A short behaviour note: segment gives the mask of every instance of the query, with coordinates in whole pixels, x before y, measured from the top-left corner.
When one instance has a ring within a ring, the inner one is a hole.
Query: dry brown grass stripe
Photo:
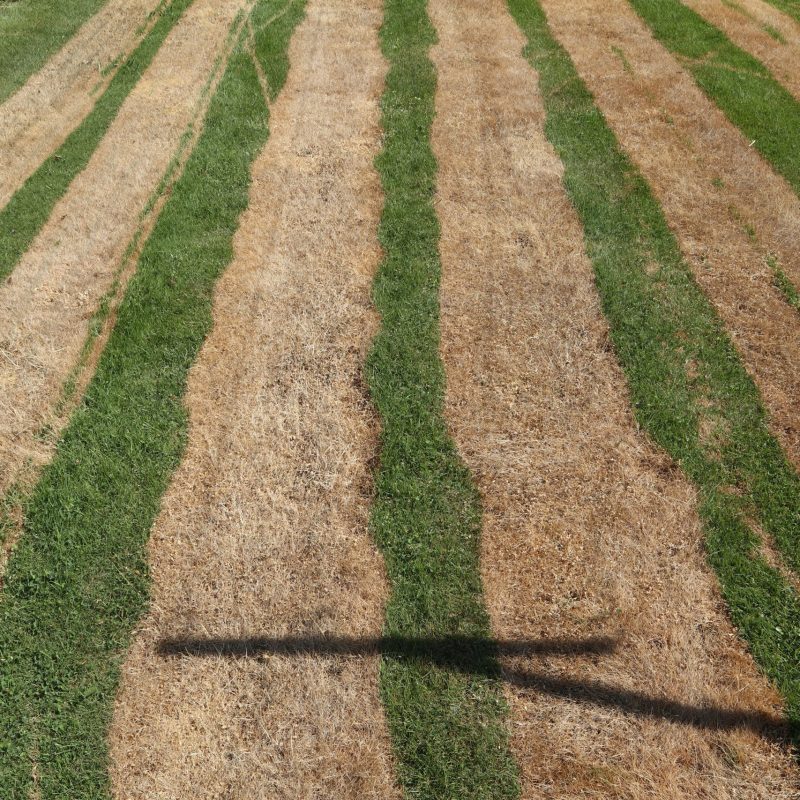
[[[779,264],[794,284],[800,286],[800,202],[783,179],[775,175],[749,143],[700,90],[683,68],[650,34],[642,20],[623,2],[609,15],[603,0],[542,0],[554,34],[566,48],[622,146],[652,188],[696,278],[718,312],[760,390],[769,415],[772,430],[795,465],[800,465],[800,418],[797,413],[800,390],[800,317],[774,283],[773,264]],[[711,445],[726,436],[709,417],[704,434]]]
[[[89,328],[80,356],[64,382],[61,398],[44,414],[46,420],[34,435],[35,441],[50,450],[57,446],[59,437],[71,414],[79,404],[114,326],[119,306],[145,244],[186,163],[202,131],[202,123],[225,66],[247,17],[243,16],[234,22],[224,51],[218,55],[190,122],[162,179],[143,210],[138,227],[118,265],[111,286],[99,302],[97,310],[90,320]],[[3,573],[24,526],[24,508],[38,477],[43,462],[36,464],[30,459],[23,467],[12,484],[0,499],[0,589],[3,582]]]
[[[117,67],[122,63],[137,41],[141,40],[155,21],[165,0],[110,0],[33,76],[0,106],[0,208],[6,204],[13,194],[47,157],[58,148],[93,106],[100,90],[109,83]]]
[[[376,35],[381,18],[379,0],[309,2],[306,17],[291,40],[289,80],[270,112],[270,140],[254,165],[249,204],[233,243],[234,259],[215,290],[214,327],[191,373],[186,401],[190,416],[188,450],[163,501],[151,538],[152,610],[141,625],[126,661],[111,734],[112,778],[117,797],[151,799],[165,785],[175,797],[386,798],[397,796],[378,689],[378,652],[337,656],[335,643],[344,638],[379,638],[387,589],[382,565],[367,528],[376,427],[359,378],[364,353],[377,324],[370,300],[371,278],[380,257],[376,234],[382,198],[372,162],[380,146],[378,101],[385,69]],[[176,648],[166,657],[169,642],[189,638],[199,643],[192,653]],[[330,640],[332,654],[321,655],[303,641]],[[271,646],[247,649],[252,639],[274,642]],[[215,645],[220,639],[233,643],[226,652]]]
[[[789,90],[800,101],[800,27],[770,6],[758,0],[682,0],[685,4],[723,32],[732,42],[758,59],[769,68],[773,76]]]
[[[788,756],[746,727],[777,719],[780,702],[741,645],[726,615],[703,551],[693,489],[636,427],[622,371],[612,353],[579,220],[564,191],[562,165],[544,135],[545,116],[535,74],[521,56],[524,40],[501,0],[472,0],[455,8],[445,0],[431,0],[430,9],[440,40],[433,52],[439,83],[433,143],[439,166],[437,211],[442,225],[442,350],[447,373],[447,417],[460,451],[478,480],[484,506],[482,572],[494,635],[501,640],[541,645],[533,655],[508,655],[501,658],[512,715],[512,745],[522,774],[522,797],[723,798],[792,797],[798,774]],[[734,725],[714,726],[729,711]]]
[[[207,90],[207,82],[218,55],[223,51],[230,26],[243,5],[242,0],[195,0],[170,34],[136,88],[132,91],[86,169],[77,177],[10,278],[0,286],[0,355],[7,363],[0,376],[0,493],[15,483],[26,466],[44,464],[52,450],[52,437],[39,434],[49,423],[64,386],[82,353],[94,314],[118,277],[120,261],[153,202],[153,192],[158,189]]]

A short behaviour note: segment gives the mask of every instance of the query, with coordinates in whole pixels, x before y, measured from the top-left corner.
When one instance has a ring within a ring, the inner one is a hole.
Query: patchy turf
[[[34,73],[46,63],[47,59],[69,40],[86,20],[101,8],[107,0],[72,0],[68,3],[62,2],[42,2],[38,0],[6,0],[0,3],[0,91],[0,103],[4,101]]]
[[[764,0],[766,2],[800,22],[800,0]]]
[[[650,189],[624,154],[566,53],[553,37],[537,0],[509,0],[509,8],[530,42],[526,54],[538,72],[547,115],[546,133],[565,165],[565,184],[584,226],[586,242],[617,354],[627,375],[638,420],[651,437],[669,453],[698,486],[709,559],[716,570],[733,619],[748,642],[759,665],[779,687],[786,701],[788,718],[800,733],[800,667],[795,656],[800,650],[800,604],[790,585],[758,555],[760,541],[747,522],[754,518],[778,544],[784,557],[796,570],[800,564],[800,482],[767,428],[759,396],[714,312],[694,282]],[[714,436],[701,435],[701,429],[710,425]]]
[[[781,293],[786,302],[797,311],[800,312],[800,294],[792,281],[786,274],[783,269],[774,256],[769,255],[766,259],[769,266],[773,274],[774,283]]]
[[[247,201],[251,162],[268,137],[268,113],[253,62],[242,48],[236,50],[210,106],[204,131],[147,244],[94,377],[30,503],[24,533],[9,565],[0,607],[0,665],[3,677],[0,698],[0,784],[7,800],[28,798],[31,790],[46,798],[108,797],[106,735],[118,676],[118,663],[134,625],[146,606],[148,585],[145,544],[163,492],[185,446],[186,413],[181,401],[187,372],[211,323],[211,295],[216,278],[232,258],[231,241]],[[280,37],[261,41],[261,56],[268,60],[284,52],[288,42]]]
[[[506,715],[482,592],[478,560],[481,517],[479,498],[449,436],[443,416],[444,373],[439,354],[439,229],[433,206],[436,164],[430,145],[436,78],[427,50],[436,39],[423,0],[387,0],[381,37],[383,52],[391,64],[383,102],[384,149],[377,161],[386,196],[379,236],[386,254],[376,279],[374,295],[383,322],[367,364],[368,383],[383,424],[372,528],[386,561],[392,592],[387,609],[387,636],[442,640],[447,658],[431,659],[426,647],[384,653],[381,686],[400,779],[409,798],[515,798],[519,790],[515,766],[509,753]],[[450,645],[452,637],[468,637],[469,645]]]
[[[700,87],[741,130],[751,140],[753,145],[791,185],[800,196],[800,150],[797,146],[797,132],[800,128],[800,102],[776,80],[761,62],[729,41],[724,34],[678,0],[629,0],[632,6],[648,25],[656,38],[680,58],[682,63],[692,74]]]
[[[0,282],[9,275],[48,219],[56,203],[66,192],[73,179],[86,165],[116,116],[121,106],[153,59],[168,35],[193,0],[173,0],[147,35],[119,69],[91,112],[58,149],[39,168],[14,195],[7,205],[0,211]]]

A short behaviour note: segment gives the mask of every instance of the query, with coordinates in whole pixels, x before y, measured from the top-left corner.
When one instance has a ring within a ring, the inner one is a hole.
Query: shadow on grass
[[[559,655],[604,655],[616,650],[620,640],[607,637],[580,639],[550,639],[491,641],[477,637],[458,636],[423,638],[393,636],[373,638],[305,636],[239,638],[165,639],[158,644],[158,653],[165,657],[183,656],[247,658],[265,655],[340,657],[355,657],[379,654],[387,658],[424,662],[440,668],[481,676],[495,677],[526,690],[596,706],[616,708],[627,714],[663,719],[710,730],[748,728],[768,738],[786,741],[789,735],[788,726],[780,717],[759,711],[725,708],[713,705],[694,705],[637,691],[615,687],[596,681],[557,677],[548,673],[519,669],[514,664],[500,668],[496,659],[505,658]]]

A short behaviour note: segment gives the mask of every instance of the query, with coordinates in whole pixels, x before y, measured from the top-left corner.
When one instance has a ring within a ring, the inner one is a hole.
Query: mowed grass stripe
[[[268,137],[268,112],[253,62],[239,43],[209,107],[204,130],[149,239],[120,308],[117,322],[83,401],[70,422],[52,463],[46,468],[29,504],[24,534],[8,566],[0,612],[0,791],[5,800],[28,799],[37,773],[36,793],[42,798],[108,797],[106,734],[122,659],[132,628],[147,604],[148,580],[145,544],[162,494],[185,446],[187,420],[182,400],[187,373],[210,326],[214,281],[232,258],[232,238],[247,202],[251,162]],[[266,61],[284,56],[297,12],[269,36],[259,37],[259,56]],[[259,6],[278,7],[278,0],[262,0]]]
[[[553,38],[538,0],[508,0],[510,10],[528,39],[526,55],[537,71],[547,114],[546,133],[565,165],[564,184],[579,214],[615,349],[628,379],[637,419],[650,436],[665,449],[697,485],[709,559],[716,571],[733,618],[765,673],[775,682],[786,700],[787,713],[796,733],[800,731],[800,601],[788,583],[759,556],[760,541],[747,522],[756,520],[777,543],[787,563],[797,570],[800,565],[800,482],[768,429],[760,398],[713,310],[694,281],[650,189],[621,149],[565,50]]]
[[[800,23],[800,0],[764,0],[768,3],[793,18]]]
[[[778,82],[761,62],[734,44],[720,31],[678,0],[628,0],[649,27],[656,39],[678,56],[683,66],[690,71],[698,85],[718,106],[733,124],[740,128],[761,154],[788,182],[800,196],[800,148],[796,145],[800,126],[800,103]]]
[[[15,91],[76,33],[80,26],[101,8],[109,0],[72,0],[68,3],[57,0],[6,0],[0,4],[0,104]]]
[[[118,70],[90,113],[55,152],[34,172],[0,212],[0,282],[10,274],[48,219],[54,206],[64,195],[75,176],[84,169],[124,102],[154,58],[166,38],[193,0],[175,0],[162,12],[156,23]]]
[[[433,205],[436,165],[430,143],[436,76],[427,52],[436,39],[424,0],[387,0],[380,42],[390,65],[382,106],[385,147],[376,162],[386,194],[379,236],[386,255],[376,277],[374,298],[383,321],[367,363],[368,383],[383,424],[372,529],[384,556],[392,588],[386,619],[386,637],[424,642],[406,653],[383,652],[380,682],[400,780],[409,798],[515,798],[519,792],[516,768],[509,753],[505,706],[485,608],[478,562],[481,513],[478,495],[448,433],[443,416],[444,373],[438,350],[440,263],[438,251],[439,228]],[[432,660],[425,642],[433,640],[438,657]]]

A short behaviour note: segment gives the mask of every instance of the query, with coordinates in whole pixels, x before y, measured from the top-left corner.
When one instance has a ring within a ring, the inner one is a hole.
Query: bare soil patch
[[[775,78],[784,86],[800,101],[800,29],[795,22],[772,7],[758,0],[730,0],[729,4],[718,0],[685,0],[685,4],[691,8],[724,33],[732,42],[758,59],[768,67]]]
[[[4,206],[15,192],[46,158],[61,145],[68,135],[91,109],[97,97],[97,90],[112,77],[113,66],[140,36],[149,13],[157,7],[161,0],[109,0],[46,65],[0,107],[0,207]]]
[[[447,416],[460,451],[478,480],[484,503],[483,575],[494,632],[499,639],[542,644],[538,656],[502,658],[512,716],[512,744],[521,770],[524,798],[795,798],[798,773],[787,751],[750,727],[715,726],[715,708],[771,720],[779,715],[779,699],[757,670],[729,622],[704,554],[694,494],[677,469],[636,430],[623,377],[611,349],[579,223],[562,186],[562,166],[543,134],[544,115],[534,73],[520,55],[524,41],[501,0],[469,0],[455,8],[445,0],[432,0],[430,10],[441,41],[432,53],[440,75],[433,145],[439,164],[437,207],[442,225],[442,347],[448,382]]]
[[[244,0],[197,0],[174,29],[128,99],[84,171],[77,178],[11,276],[0,288],[0,493],[6,491],[26,464],[40,464],[48,458],[52,439],[39,434],[50,423],[65,380],[77,360],[87,336],[89,320],[112,283],[125,250],[140,223],[142,213],[179,147],[182,137],[204,99],[203,93],[216,56],[223,51],[231,25]]]
[[[254,165],[250,204],[234,241],[234,261],[218,284],[214,307],[214,327],[191,374],[187,400],[190,416],[189,447],[166,495],[150,543],[153,586],[151,611],[140,627],[125,664],[110,737],[113,789],[119,798],[394,798],[390,750],[378,693],[378,656],[373,646],[363,654],[321,654],[306,642],[373,639],[380,635],[387,588],[381,561],[367,529],[371,485],[370,466],[378,439],[372,412],[362,390],[361,366],[377,321],[370,300],[371,281],[380,258],[376,231],[381,208],[380,184],[372,163],[380,147],[379,105],[385,67],[377,45],[382,6],[378,0],[312,2],[291,43],[289,79],[272,110],[268,145]],[[224,639],[246,651],[250,638],[274,642],[240,657],[215,654],[214,640]],[[164,641],[211,640],[203,653],[161,654]]]
[[[773,255],[795,285],[800,285],[800,202],[783,179],[776,175],[741,134],[697,87],[688,73],[653,37],[629,5],[622,2],[609,14],[604,0],[543,0],[554,34],[563,43],[623,147],[649,182],[697,280],[717,310],[761,392],[774,433],[795,465],[800,467],[800,419],[796,413],[800,399],[800,318],[775,287],[767,256]]]

